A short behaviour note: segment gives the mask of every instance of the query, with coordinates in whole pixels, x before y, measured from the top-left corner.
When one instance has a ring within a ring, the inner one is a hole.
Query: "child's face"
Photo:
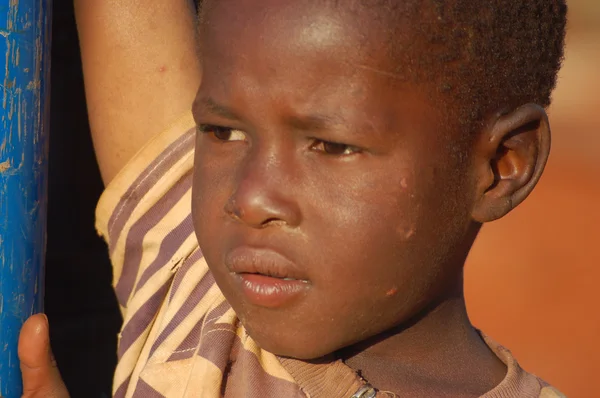
[[[199,243],[218,284],[248,330],[261,347],[277,354],[307,359],[319,357],[399,325],[444,295],[460,281],[462,261],[468,250],[473,227],[470,217],[474,180],[468,161],[458,162],[453,154],[456,135],[443,125],[441,117],[425,96],[427,91],[392,75],[393,65],[383,48],[383,31],[365,24],[355,13],[316,5],[320,2],[290,0],[250,1],[207,1],[201,37],[203,45],[203,79],[193,111],[198,125],[207,125],[197,138],[193,204],[194,220]]]

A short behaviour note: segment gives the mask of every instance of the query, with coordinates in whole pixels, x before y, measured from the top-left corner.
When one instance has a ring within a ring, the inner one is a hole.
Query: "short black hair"
[[[566,0],[411,0],[419,6],[412,8],[419,13],[414,21],[421,21],[411,29],[416,42],[417,58],[411,61],[421,78],[435,82],[436,91],[447,94],[442,97],[449,114],[463,129],[476,130],[491,112],[509,112],[526,103],[535,103],[546,108],[550,105],[552,92],[555,87],[558,73],[563,61],[567,14]],[[456,106],[449,105],[448,100],[452,101]]]

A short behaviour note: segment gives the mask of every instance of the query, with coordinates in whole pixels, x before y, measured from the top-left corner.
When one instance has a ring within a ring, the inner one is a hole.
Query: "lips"
[[[234,281],[249,303],[262,307],[271,308],[283,307],[295,301],[305,294],[310,288],[310,282],[296,265],[278,252],[267,249],[259,249],[240,247],[229,252],[225,257],[225,265],[232,274]]]
[[[225,258],[225,264],[229,271],[238,274],[258,274],[279,279],[298,280],[308,281],[306,275],[300,271],[296,265],[284,256],[275,251],[268,249],[258,249],[243,247],[239,247],[229,252]]]

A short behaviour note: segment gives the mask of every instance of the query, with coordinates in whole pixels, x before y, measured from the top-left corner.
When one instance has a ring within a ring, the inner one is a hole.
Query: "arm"
[[[93,141],[103,180],[107,184],[139,149],[154,135],[162,131],[190,109],[200,81],[200,71],[196,39],[196,15],[192,0],[74,0],[81,48],[88,110]]]

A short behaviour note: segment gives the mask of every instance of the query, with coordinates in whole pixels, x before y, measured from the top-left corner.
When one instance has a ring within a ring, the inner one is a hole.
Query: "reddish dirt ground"
[[[600,388],[597,384],[600,376],[600,264],[600,94],[600,33],[576,33],[569,37],[566,61],[550,113],[554,138],[553,154],[541,182],[528,200],[506,218],[485,226],[470,256],[466,271],[467,302],[473,322],[492,337],[511,349],[523,367],[547,380],[570,397],[579,398],[600,397]]]

